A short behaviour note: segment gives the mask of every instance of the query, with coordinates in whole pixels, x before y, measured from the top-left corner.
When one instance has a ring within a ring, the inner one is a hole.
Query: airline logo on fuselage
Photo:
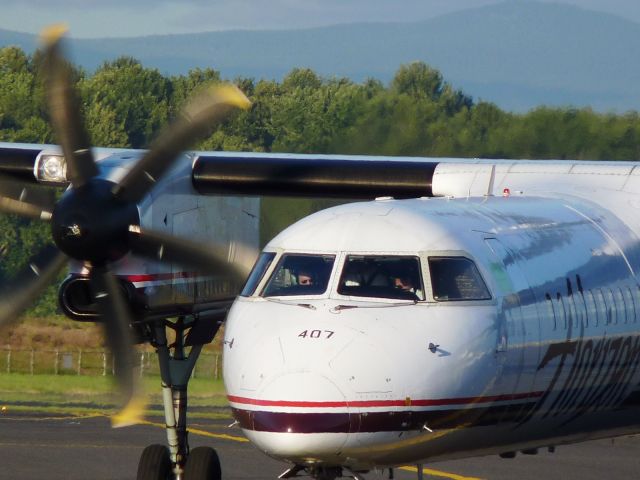
[[[541,418],[563,418],[562,424],[568,423],[588,413],[609,410],[619,407],[629,395],[640,363],[640,336],[621,336],[583,339],[584,328],[578,340],[567,339],[563,342],[550,345],[538,366],[538,370],[546,368],[554,361],[558,360],[556,370],[548,387],[540,398],[529,411],[524,412],[520,424],[524,423],[535,415]],[[572,332],[569,328],[569,338]]]

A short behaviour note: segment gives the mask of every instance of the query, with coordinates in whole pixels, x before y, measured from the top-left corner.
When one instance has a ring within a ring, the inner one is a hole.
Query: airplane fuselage
[[[228,317],[225,335],[225,381],[234,414],[247,436],[268,454],[297,464],[343,465],[356,470],[414,462],[523,450],[639,431],[640,422],[640,330],[640,291],[636,275],[640,265],[637,225],[630,225],[592,199],[557,195],[384,200],[340,206],[308,217],[276,237],[262,253],[271,257],[260,279],[236,301]],[[283,273],[296,274],[295,259],[300,257],[307,264],[318,256],[329,264],[325,289],[306,294],[300,285],[282,287]],[[377,278],[376,267],[382,276],[397,275],[395,259],[410,270],[416,264],[421,284],[412,298],[397,294],[397,286]],[[270,285],[280,282],[278,291]]]
[[[338,478],[344,466],[352,471],[496,453],[533,452],[540,447],[640,432],[640,280],[640,163],[381,158],[241,153],[194,152],[184,155],[137,207],[140,228],[224,244],[224,257],[234,264],[245,263],[258,241],[259,201],[244,196],[306,194],[345,198],[371,198],[373,193],[437,197],[400,200],[384,197],[375,201],[348,204],[314,214],[288,228],[266,246],[240,295],[229,312],[224,339],[224,378],[233,414],[247,437],[266,453],[295,465],[289,475],[305,470],[314,478]],[[210,342],[236,290],[228,268],[204,276],[146,255],[143,260],[126,255],[111,265],[138,320],[150,324],[169,316],[193,316],[204,329],[186,343],[198,346]],[[74,260],[60,296],[79,301],[80,313],[64,310],[70,318],[96,320],[99,316],[86,285],[89,265]],[[30,145],[8,149],[8,173],[62,186],[66,182],[39,176],[45,151]],[[111,150],[96,155],[103,180],[118,183],[141,153]],[[77,280],[76,290],[66,289]]]

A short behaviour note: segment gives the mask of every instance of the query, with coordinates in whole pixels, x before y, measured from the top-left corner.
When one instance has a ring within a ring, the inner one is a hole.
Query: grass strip
[[[72,375],[34,375],[15,373],[7,374],[0,374],[0,410],[4,406],[4,411],[54,414],[89,414],[101,412],[107,414],[113,414],[118,406],[114,383],[112,377]],[[190,416],[197,418],[225,418],[229,417],[227,400],[223,382],[219,380],[196,378],[189,382],[189,396]],[[150,376],[142,379],[142,386],[149,403],[147,413],[152,416],[163,415],[160,377]]]

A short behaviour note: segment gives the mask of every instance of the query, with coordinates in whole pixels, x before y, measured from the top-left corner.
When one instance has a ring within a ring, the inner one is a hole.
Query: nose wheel
[[[137,474],[137,480],[167,480],[172,478],[172,471],[168,448],[165,445],[156,444],[148,446],[144,449],[139,462]]]
[[[184,470],[184,480],[221,480],[221,465],[217,453],[213,448],[207,447],[197,447],[191,451],[187,459]]]
[[[137,480],[222,480],[219,458],[215,450],[209,447],[198,447],[190,450],[188,441],[187,418],[187,386],[203,345],[211,341],[220,326],[217,318],[200,318],[196,316],[186,320],[182,317],[173,322],[166,320],[158,321],[153,326],[148,325],[147,333],[151,344],[155,346],[160,368],[162,391],[168,447],[163,445],[151,445],[145,448],[140,459],[137,474]],[[175,342],[169,344],[167,339],[167,329],[174,331]]]
[[[176,475],[173,470],[169,454],[169,449],[163,445],[156,444],[148,446],[144,449],[139,462],[137,474],[137,480],[173,480],[179,478],[183,480],[221,480],[222,478],[219,458],[215,450],[209,447],[197,447],[190,451],[181,474]]]

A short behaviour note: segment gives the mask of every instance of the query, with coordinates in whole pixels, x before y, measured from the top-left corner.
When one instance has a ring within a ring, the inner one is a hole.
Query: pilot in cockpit
[[[300,269],[297,274],[297,284],[303,286],[313,286],[314,284],[313,275],[310,270],[304,269]]]
[[[417,298],[421,300],[424,299],[423,293],[420,289],[416,287],[417,283],[414,279],[413,275],[407,274],[401,274],[394,277],[394,287],[405,292],[409,292],[415,294]]]
[[[401,290],[413,292],[415,288],[413,281],[409,275],[404,275],[402,276],[397,276],[394,280],[394,284],[395,288],[401,289]]]

